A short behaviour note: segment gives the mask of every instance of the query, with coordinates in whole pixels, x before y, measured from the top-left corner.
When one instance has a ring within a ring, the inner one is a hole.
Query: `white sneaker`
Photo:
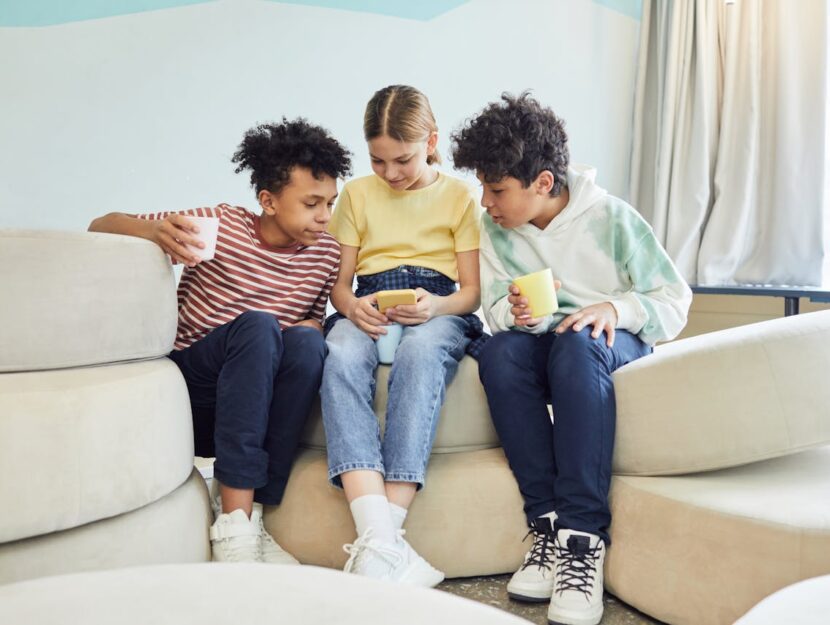
[[[214,519],[215,521],[222,512],[221,505],[220,484],[218,480],[214,478],[215,479],[211,479],[209,489],[208,489],[210,505],[214,515]]]
[[[263,523],[263,509],[262,504],[254,502],[252,507],[251,522],[258,528],[259,534],[261,558],[263,562],[267,563],[276,564],[299,565],[299,561],[283,549],[266,530]]]
[[[213,514],[214,521],[218,519],[218,518],[222,513],[221,497],[218,494],[210,497],[210,501],[211,507]]]
[[[427,563],[403,538],[404,530],[399,530],[395,543],[382,542],[373,538],[370,528],[352,544],[344,545],[344,549],[350,556],[343,570],[347,572],[368,577],[427,587],[434,587],[444,580],[444,574]]]
[[[248,517],[243,510],[238,509],[226,514],[220,514],[210,529],[210,537],[212,549],[212,559],[216,562],[262,562],[260,546],[259,529]]]
[[[533,536],[533,545],[525,556],[523,564],[513,575],[507,586],[508,596],[519,601],[538,602],[550,600],[552,594],[554,581],[554,562],[553,553],[554,537],[552,524],[556,517],[554,513],[533,520],[530,529],[525,537]]]
[[[554,589],[547,616],[550,625],[595,625],[600,622],[603,612],[603,569],[606,550],[604,542],[599,536],[573,530],[561,529],[557,532],[554,544],[555,572],[554,577]]]

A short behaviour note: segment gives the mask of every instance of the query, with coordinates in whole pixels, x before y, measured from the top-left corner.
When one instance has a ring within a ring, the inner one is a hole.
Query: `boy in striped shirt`
[[[249,169],[262,213],[258,215],[243,208],[221,204],[216,207],[138,215],[111,213],[93,221],[88,230],[138,236],[156,242],[174,261],[185,264],[178,290],[178,330],[171,358],[181,370],[188,386],[193,414],[196,454],[215,458],[214,475],[220,486],[220,509],[210,532],[214,561],[297,563],[263,528],[262,505],[280,504],[301,432],[320,383],[326,348],[321,329],[328,296],[337,275],[340,254],[338,242],[326,232],[337,190],[337,179],[350,174],[350,153],[324,130],[301,119],[279,123],[260,125],[248,131],[233,158],[238,173]],[[199,227],[188,217],[219,217],[219,226],[215,257],[203,262],[188,246],[204,247],[196,236]]]

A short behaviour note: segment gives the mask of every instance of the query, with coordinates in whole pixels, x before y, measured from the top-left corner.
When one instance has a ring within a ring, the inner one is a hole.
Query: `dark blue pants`
[[[607,542],[611,517],[608,503],[616,414],[615,396],[611,373],[623,365],[651,352],[651,348],[629,332],[617,331],[614,346],[608,349],[604,332],[597,340],[591,337],[592,326],[579,332],[551,333],[537,336],[517,331],[497,333],[485,346],[479,362],[480,376],[486,392],[493,421],[525,502],[524,510],[529,521],[553,510],[559,515],[555,526],[599,535]],[[547,408],[548,401],[552,404],[554,418],[552,423]]]
[[[196,455],[215,457],[214,476],[221,483],[232,488],[255,489],[255,501],[276,506],[282,499],[297,446],[314,398],[319,390],[326,349],[323,335],[313,328],[297,327],[281,330],[275,316],[264,312],[247,311],[230,323],[221,326],[188,348],[172,352],[169,356],[179,367],[187,383],[193,414]]]

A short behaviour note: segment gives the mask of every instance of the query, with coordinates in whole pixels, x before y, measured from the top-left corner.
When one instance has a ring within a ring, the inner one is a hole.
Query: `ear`
[[[437,147],[438,135],[437,131],[432,131],[429,136],[427,140],[427,155],[433,155]]]
[[[278,210],[278,197],[269,190],[261,190],[257,196],[259,204],[265,213],[269,215],[274,215]]]
[[[547,170],[543,170],[537,177],[533,184],[535,191],[540,195],[548,195],[554,187],[555,178],[551,171]]]

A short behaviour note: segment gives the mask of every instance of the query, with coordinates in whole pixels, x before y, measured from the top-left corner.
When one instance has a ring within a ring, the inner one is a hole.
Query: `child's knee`
[[[557,336],[552,346],[550,354],[551,362],[561,361],[567,366],[575,366],[579,363],[601,363],[606,364],[609,360],[609,349],[606,344],[606,337],[605,332],[595,339],[591,335],[593,328],[587,327],[578,332],[568,330]]]
[[[488,340],[479,358],[479,375],[483,383],[494,372],[500,377],[516,372],[524,372],[528,369],[531,356],[530,344],[534,337],[523,333],[510,331],[498,333]]]
[[[326,342],[321,332],[315,328],[305,327],[296,327],[290,331],[295,334],[294,342],[291,346],[304,361],[311,367],[322,369],[322,365],[327,353],[327,349]]]
[[[366,334],[354,326],[347,319],[338,322],[329,334],[325,342],[327,348],[326,367],[342,366],[347,367],[354,366],[354,363],[377,354],[374,340]],[[339,326],[344,323],[349,324],[344,327]]]
[[[242,331],[249,332],[257,336],[267,336],[280,333],[280,327],[279,322],[273,314],[261,311],[244,311],[233,321],[237,331]]]

